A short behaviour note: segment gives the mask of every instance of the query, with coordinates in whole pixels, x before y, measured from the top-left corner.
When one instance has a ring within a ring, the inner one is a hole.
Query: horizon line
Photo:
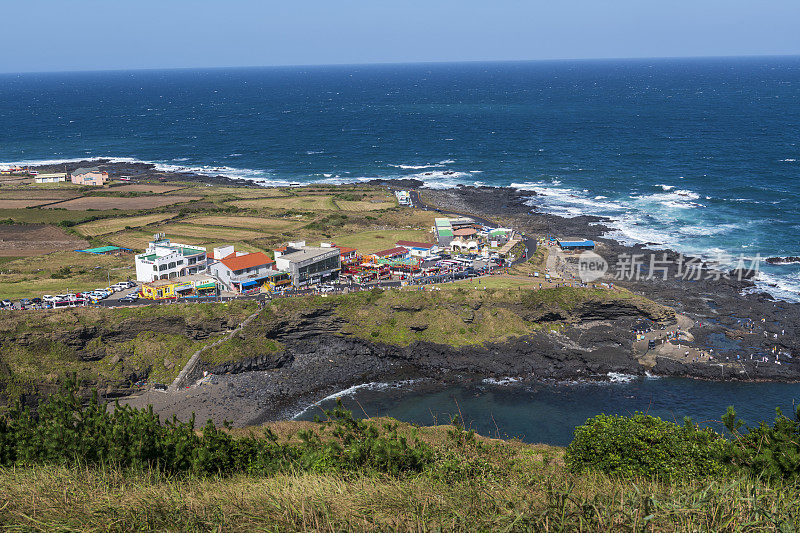
[[[329,67],[352,67],[434,65],[483,64],[516,63],[592,62],[613,61],[664,60],[743,59],[774,58],[787,58],[800,57],[800,52],[791,54],[766,54],[732,55],[668,56],[597,57],[593,58],[556,58],[522,59],[455,60],[405,61],[334,63],[309,63],[287,64],[255,65],[204,66],[182,67],[148,67],[59,70],[5,71],[0,71],[0,75],[43,74],[98,73],[123,72],[174,71],[207,70],[248,69],[316,68]]]

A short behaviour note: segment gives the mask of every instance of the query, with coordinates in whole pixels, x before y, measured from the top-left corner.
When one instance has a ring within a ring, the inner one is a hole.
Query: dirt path
[[[242,323],[229,333],[212,343],[198,350],[192,355],[178,375],[169,387],[167,391],[174,392],[185,386],[187,381],[188,377],[194,369],[202,354],[209,349],[215,347],[232,338],[242,329],[255,319],[261,311],[261,309],[246,318]]]

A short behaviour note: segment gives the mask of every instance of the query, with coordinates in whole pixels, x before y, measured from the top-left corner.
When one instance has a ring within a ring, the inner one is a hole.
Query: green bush
[[[575,437],[567,449],[565,459],[568,466],[574,472],[593,470],[624,476],[642,476],[661,479],[687,478],[698,478],[721,475],[726,471],[721,459],[728,443],[722,436],[709,429],[701,429],[686,418],[683,426],[638,412],[633,417],[598,415],[575,429]]]
[[[783,479],[796,480],[800,472],[800,406],[795,412],[794,420],[785,417],[780,409],[776,409],[776,418],[773,425],[763,423],[751,428],[738,418],[733,407],[729,407],[727,413],[723,416],[722,421],[733,437],[731,445],[727,447],[723,455],[723,461],[735,470],[739,470],[756,476],[774,479]]]
[[[112,411],[94,395],[87,406],[83,406],[75,393],[75,382],[69,380],[61,392],[52,396],[34,413],[17,405],[0,421],[0,466],[43,464],[99,464],[139,468],[150,468],[173,473],[189,472],[200,475],[227,475],[239,472],[265,474],[286,471],[355,471],[378,472],[394,475],[422,471],[434,460],[431,447],[415,438],[412,443],[397,433],[396,426],[385,425],[382,435],[374,422],[356,419],[339,405],[326,413],[328,418],[320,433],[310,430],[299,433],[301,442],[279,443],[277,437],[266,428],[263,436],[235,437],[208,421],[200,435],[195,431],[194,422],[184,423],[174,418],[162,424],[152,409],[140,410],[116,404]]]

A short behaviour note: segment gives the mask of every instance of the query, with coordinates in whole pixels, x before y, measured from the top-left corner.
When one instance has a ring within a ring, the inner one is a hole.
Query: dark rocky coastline
[[[324,316],[289,329],[294,338],[282,339],[287,348],[276,357],[244,358],[236,363],[205,369],[216,375],[202,386],[168,394],[155,391],[125,399],[136,406],[151,403],[164,415],[175,414],[187,418],[195,411],[201,419],[232,420],[239,426],[287,417],[333,392],[363,383],[424,377],[437,380],[452,381],[511,376],[537,380],[604,379],[609,372],[641,375],[648,371],[657,375],[716,380],[800,381],[800,365],[752,362],[748,355],[767,353],[774,348],[800,355],[800,305],[779,301],[758,290],[746,275],[687,281],[675,278],[672,269],[666,280],[630,281],[618,280],[614,282],[690,317],[700,325],[692,330],[695,345],[713,346],[718,364],[686,363],[658,357],[653,368],[646,368],[631,354],[631,328],[644,317],[597,317],[571,329],[562,336],[542,335],[517,339],[500,345],[461,349],[421,342],[405,348],[388,346],[341,335],[326,328]],[[420,189],[429,207],[452,213],[474,214],[534,234],[570,235],[594,239],[613,272],[620,254],[655,252],[643,245],[627,246],[602,236],[610,230],[602,217],[588,216],[565,218],[543,213],[529,205],[534,193],[505,188],[463,186],[446,190]],[[116,177],[125,176],[146,180],[191,181],[241,187],[256,187],[251,181],[191,173],[158,171],[152,164],[91,160],[38,167],[40,171],[72,170],[82,166],[98,166]],[[375,180],[373,184],[420,188],[418,180]],[[747,320],[758,328],[758,336],[743,330],[742,323]],[[680,255],[672,250],[657,250],[673,261]],[[202,377],[202,367],[193,378]]]
[[[123,162],[99,158],[101,159],[90,159],[65,163],[34,166],[30,168],[42,173],[51,172],[71,172],[79,168],[88,168],[95,167],[107,172],[112,179],[117,179],[121,177],[127,177],[133,180],[175,182],[193,182],[227,186],[254,187],[255,183],[251,180],[232,178],[221,175],[204,175],[188,171],[183,172],[158,170],[154,164],[141,162]]]
[[[547,381],[608,379],[608,373],[681,377],[711,380],[760,381],[800,381],[800,359],[779,365],[749,359],[750,353],[766,353],[774,347],[800,355],[800,307],[754,291],[753,281],[722,278],[691,282],[671,277],[665,280],[615,282],[688,316],[698,324],[691,331],[696,346],[714,346],[716,362],[710,364],[678,361],[657,356],[654,366],[646,367],[632,353],[632,329],[645,320],[655,324],[654,317],[633,312],[598,308],[576,319],[562,335],[540,334],[490,346],[458,348],[422,342],[407,347],[389,346],[339,334],[334,318],[324,313],[302,317],[275,330],[289,333],[269,335],[286,346],[277,356],[246,359],[204,370],[215,374],[206,384],[170,395],[152,392],[131,400],[134,405],[154,403],[163,414],[186,417],[194,413],[217,420],[230,419],[237,425],[251,425],[290,417],[328,395],[365,383],[424,378],[450,384],[491,377]],[[525,203],[531,197],[510,189],[461,187],[449,190],[423,190],[424,197],[443,211],[475,214],[531,233],[586,236],[601,243],[604,256],[611,259],[625,253],[650,253],[643,246],[627,247],[601,236],[607,231],[602,218],[588,216],[566,219],[537,212]],[[740,324],[748,318],[755,324],[759,334],[748,334]],[[658,251],[676,257],[675,251]]]

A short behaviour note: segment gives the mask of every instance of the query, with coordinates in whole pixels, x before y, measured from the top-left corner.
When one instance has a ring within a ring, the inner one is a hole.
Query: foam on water
[[[364,390],[379,391],[409,387],[423,382],[425,379],[411,379],[409,380],[403,380],[392,382],[371,382],[352,386],[329,395],[309,405],[298,412],[289,419],[293,420],[300,417],[310,410],[323,404],[324,402],[346,397],[351,397]]]

